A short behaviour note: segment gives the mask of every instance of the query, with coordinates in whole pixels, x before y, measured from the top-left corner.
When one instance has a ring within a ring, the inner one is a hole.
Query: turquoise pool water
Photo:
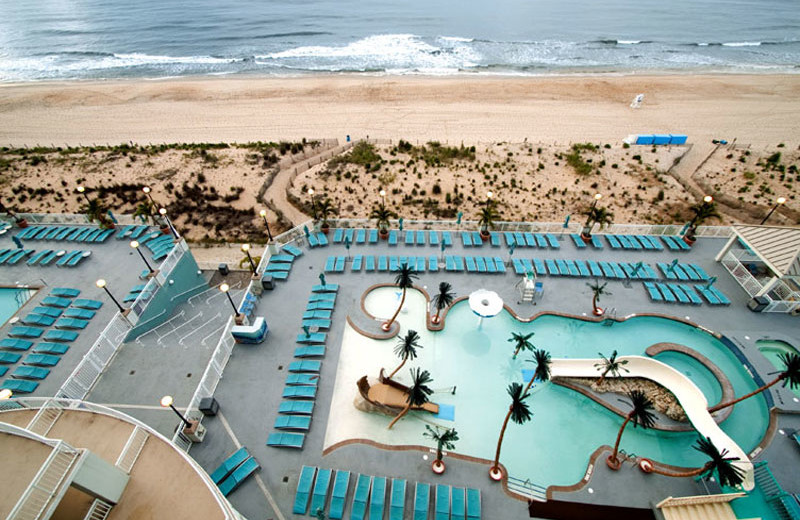
[[[770,362],[777,370],[784,370],[784,366],[779,356],[784,353],[798,354],[798,351],[788,343],[778,340],[757,340],[756,344],[759,350]],[[792,390],[795,395],[800,397],[800,388],[796,388]]]
[[[465,300],[455,305],[447,315],[445,330],[436,333],[425,330],[423,307],[400,314],[401,334],[411,327],[420,333],[423,347],[417,360],[409,365],[430,370],[436,388],[457,385],[457,394],[435,393],[432,401],[455,405],[455,425],[460,436],[455,452],[492,460],[499,431],[508,406],[506,388],[512,381],[522,382],[521,369],[533,367],[525,353],[512,360],[513,346],[507,340],[512,332],[535,333],[532,340],[537,347],[547,349],[553,358],[597,358],[599,351],[608,356],[614,348],[622,355],[643,355],[646,348],[654,343],[671,342],[685,345],[700,352],[727,374],[737,396],[755,389],[756,385],[733,354],[716,338],[696,328],[665,318],[639,317],[610,326],[569,318],[545,315],[529,323],[521,323],[506,311],[479,324]],[[576,484],[584,476],[591,454],[602,444],[612,445],[622,419],[584,396],[560,386],[549,383],[537,386],[528,402],[535,417],[523,426],[510,423],[500,457],[511,476],[543,486]],[[702,455],[690,448],[698,438],[695,432],[676,433],[627,428],[620,446],[628,452],[680,466],[700,465],[705,462]],[[721,427],[748,453],[762,438],[768,424],[768,411],[763,397],[755,397],[738,405]],[[710,397],[715,397],[714,380],[705,368],[684,356],[667,355],[661,360],[686,374]],[[390,287],[382,297],[395,301],[394,291]],[[387,349],[393,348],[395,340],[376,343]],[[419,438],[409,438],[406,443],[420,444],[421,432]],[[369,309],[371,298],[380,296],[371,293],[366,301]]]
[[[35,292],[35,291],[29,289],[7,288],[0,288],[0,325],[5,324],[17,311]]]
[[[701,363],[697,360],[683,353],[671,351],[667,351],[656,355],[654,358],[671,366],[689,378],[703,393],[710,405],[715,405],[722,399],[722,390],[720,385],[713,373]]]

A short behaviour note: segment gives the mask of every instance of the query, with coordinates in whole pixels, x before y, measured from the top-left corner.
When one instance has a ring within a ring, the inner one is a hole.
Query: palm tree
[[[402,264],[398,273],[395,279],[395,285],[402,289],[402,295],[400,303],[393,316],[386,322],[382,326],[383,330],[388,331],[402,308],[406,295],[407,289],[413,286],[414,280],[418,278],[414,270],[406,264]]]
[[[144,201],[137,204],[133,214],[133,218],[140,218],[143,223],[146,222],[148,217],[151,217],[155,224],[155,218],[153,215],[153,208],[152,204],[148,201]]]
[[[534,359],[528,361],[536,364],[533,376],[529,382],[525,389],[525,393],[528,393],[534,381],[537,380],[544,382],[549,381],[551,376],[550,367],[552,363],[550,353],[542,349],[535,349],[533,352]]]
[[[774,380],[739,398],[725,403],[721,403],[709,409],[709,413],[713,413],[719,410],[736,404],[766,390],[782,380],[784,388],[787,384],[793,390],[800,386],[800,355],[793,353],[780,353],[779,358],[784,365],[784,370],[778,373],[778,375]]]
[[[434,296],[432,303],[436,309],[436,313],[432,320],[433,324],[438,324],[440,320],[440,312],[450,306],[454,301],[456,294],[451,291],[452,287],[450,283],[446,282],[440,282],[439,287],[439,293]]]
[[[384,204],[382,203],[373,208],[370,214],[369,218],[376,220],[376,224],[379,229],[381,234],[384,235],[388,232],[389,222],[390,218],[398,218],[396,213],[386,208]]]
[[[400,364],[389,376],[390,379],[402,368],[408,359],[415,359],[417,356],[416,348],[423,348],[419,343],[420,337],[418,333],[414,330],[408,330],[406,336],[399,340],[394,350],[395,354],[402,360]]]
[[[731,487],[739,485],[744,479],[743,470],[731,463],[740,459],[737,457],[727,457],[728,450],[723,448],[722,453],[714,446],[709,437],[703,437],[701,436],[693,447],[696,450],[708,456],[710,460],[705,463],[702,467],[683,472],[672,473],[657,468],[649,461],[643,460],[640,464],[640,468],[646,471],[651,472],[670,477],[690,477],[702,475],[707,481],[716,472],[718,476],[718,480],[721,486],[726,486]]]
[[[338,212],[329,198],[326,197],[317,204],[317,214],[321,221],[321,227],[324,229],[330,228],[329,227],[328,217]]]
[[[587,220],[582,232],[582,236],[588,239],[591,238],[591,233],[595,224],[600,224],[601,229],[605,226],[613,223],[614,214],[603,207],[598,207],[593,205],[592,207],[583,213],[583,214],[587,216]]]
[[[627,394],[630,400],[631,408],[620,428],[616,440],[612,454],[607,459],[607,463],[610,468],[615,470],[619,469],[621,464],[617,457],[621,438],[625,428],[629,422],[633,422],[634,427],[640,425],[644,428],[651,428],[655,423],[655,415],[651,412],[652,408],[652,403],[642,390],[632,390]]]
[[[705,200],[701,203],[691,206],[690,210],[694,215],[687,228],[687,230],[684,235],[685,241],[694,242],[696,238],[695,235],[697,227],[707,220],[714,218],[720,218],[720,214],[717,210],[716,205],[709,197],[706,198],[710,200]]]
[[[96,198],[89,200],[84,210],[91,223],[96,220],[101,226],[107,225],[106,209],[99,198]]]
[[[512,400],[502,426],[499,437],[494,462],[490,469],[490,477],[495,480],[499,480],[503,477],[499,465],[499,460],[501,448],[504,436],[509,419],[513,420],[516,424],[523,424],[531,419],[532,414],[528,406],[524,401],[529,397],[528,393],[523,391],[523,387],[521,383],[514,382],[508,386],[507,391]]]
[[[614,377],[619,377],[621,372],[622,371],[629,372],[629,370],[623,366],[628,363],[628,360],[618,360],[617,357],[618,353],[615,349],[609,358],[607,358],[600,352],[599,355],[603,361],[594,365],[598,370],[602,372],[601,376],[595,385],[601,386],[608,374],[610,374]]]
[[[428,371],[417,368],[415,373],[414,369],[410,369],[412,383],[408,390],[406,401],[406,405],[402,411],[390,422],[387,429],[391,429],[398,420],[408,413],[411,407],[420,407],[429,401],[428,396],[432,394],[433,390],[427,385],[433,381]]]
[[[602,316],[604,310],[596,305],[600,299],[600,296],[606,295],[609,296],[613,294],[606,290],[607,282],[600,284],[599,280],[596,280],[592,283],[585,284],[592,290],[593,296],[592,300],[593,314],[596,316]]]
[[[494,222],[499,218],[499,214],[495,208],[495,204],[494,201],[488,201],[486,205],[483,206],[480,212],[479,225],[481,227],[480,232],[484,236],[488,234],[489,228],[494,228]]]
[[[434,471],[442,472],[444,469],[442,460],[443,456],[442,450],[444,448],[448,450],[453,450],[455,446],[454,442],[459,440],[458,434],[455,428],[445,429],[443,432],[437,425],[435,429],[426,424],[426,432],[423,433],[423,436],[431,439],[437,444],[436,453],[436,457],[432,464]]]
[[[506,341],[515,343],[515,350],[512,359],[516,359],[516,358],[520,351],[525,350],[534,350],[534,345],[528,340],[535,334],[534,332],[524,335],[521,333],[514,332],[511,337]]]

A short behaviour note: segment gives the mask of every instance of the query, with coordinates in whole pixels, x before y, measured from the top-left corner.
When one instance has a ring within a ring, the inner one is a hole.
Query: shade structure
[[[470,307],[475,314],[480,317],[485,318],[493,317],[500,313],[503,308],[503,301],[496,292],[480,289],[470,294],[469,299]]]

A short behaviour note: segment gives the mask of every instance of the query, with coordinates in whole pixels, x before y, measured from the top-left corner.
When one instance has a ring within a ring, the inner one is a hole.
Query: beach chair
[[[334,233],[333,242],[338,244],[342,242],[344,233],[344,229],[342,228],[337,228]]]
[[[19,321],[25,325],[28,325],[46,327],[51,325],[55,322],[55,318],[39,314],[33,313],[29,313]]]
[[[332,520],[340,520],[343,518],[343,514],[349,483],[350,475],[350,471],[337,470],[334,481],[331,496],[330,508],[328,518]]]
[[[449,231],[446,231],[442,232],[442,240],[445,246],[446,247],[450,247],[453,245],[452,236],[450,232]]]
[[[27,260],[26,264],[32,266],[37,264],[41,260],[48,255],[54,252],[52,249],[47,249],[38,252],[33,255]]]
[[[327,496],[330,485],[332,473],[332,469],[318,469],[316,479],[313,489],[309,514],[315,515],[318,510],[324,511],[326,506]],[[296,417],[293,419],[303,419],[305,418]]]
[[[574,261],[570,260],[566,260],[564,261],[565,263],[567,268],[570,275],[576,277],[581,276],[580,271],[579,271],[577,266]]]
[[[472,256],[465,256],[464,258],[466,265],[467,272],[476,272],[477,270],[474,259]]]
[[[425,239],[425,232],[421,230],[417,230],[416,233],[416,245],[419,246],[424,246],[426,242]]]
[[[466,520],[481,520],[481,501],[480,490],[472,488],[468,488],[466,492]]]
[[[495,266],[495,270],[500,273],[505,273],[506,269],[505,264],[502,258],[495,256],[494,259]]]
[[[77,299],[72,302],[73,307],[81,308],[85,309],[94,310],[99,310],[102,306],[102,302],[96,300],[88,299]]]
[[[74,255],[69,259],[65,265],[67,267],[74,267],[87,258],[91,255],[91,251],[81,251],[80,254]]]
[[[450,520],[450,486],[438,484],[437,483],[435,491],[435,520]]]
[[[398,257],[396,256],[390,256],[389,259],[389,271],[394,272],[399,271],[400,267],[400,263]]]
[[[22,364],[38,366],[51,367],[57,365],[61,358],[58,356],[46,354],[38,354],[32,353],[27,355]]]
[[[50,341],[58,341],[71,342],[78,338],[78,333],[73,331],[61,330],[50,330],[44,335],[43,339]]]
[[[652,282],[645,282],[643,285],[647,291],[651,300],[655,302],[661,302],[665,300]]]
[[[541,259],[537,258],[533,259],[533,266],[537,275],[545,275],[547,274],[547,270],[545,266],[545,262]]]
[[[507,247],[510,247],[511,245],[516,243],[516,240],[513,232],[509,232],[507,231],[502,233]]]
[[[702,280],[708,280],[710,277],[707,273],[703,268],[696,264],[688,264],[696,273],[700,278]]]
[[[308,334],[302,333],[298,334],[296,338],[296,343],[303,344],[324,344],[326,340],[326,333],[317,332]],[[323,303],[322,301],[317,303]]]
[[[681,264],[676,264],[673,269],[674,274],[676,275],[678,279],[682,281],[686,281],[692,279],[694,279],[698,276],[692,270],[691,276],[685,271]]]
[[[557,237],[553,234],[548,232],[545,236],[549,245],[552,249],[559,249],[560,247],[560,242],[559,244]]]
[[[378,257],[378,272],[384,272],[388,271],[389,267],[388,266],[388,258],[384,255],[382,255]]]
[[[413,515],[413,520],[427,520],[428,518],[430,495],[430,484],[417,482],[415,486],[415,491]]]
[[[308,431],[310,427],[311,419],[310,415],[303,416],[299,415],[280,415],[275,419],[274,428],[280,430]]]
[[[362,262],[363,256],[359,254],[354,256],[352,261],[351,268],[351,272],[357,272],[361,271],[362,266]]]
[[[719,299],[710,291],[706,289],[705,285],[694,285],[696,291],[700,293],[707,302],[712,305],[719,305],[720,303]]]
[[[407,230],[405,233],[405,245],[414,245],[415,243],[415,232],[412,230]]]
[[[356,231],[355,242],[357,244],[362,244],[366,243],[366,230],[362,228]]]
[[[53,307],[61,308],[62,309],[68,307],[72,302],[71,300],[64,298],[57,297],[53,296],[48,296],[42,300],[41,304],[46,306]]]
[[[288,368],[289,372],[304,373],[319,373],[321,366],[321,361],[315,360],[303,360],[291,362]]]
[[[428,259],[428,271],[433,272],[438,272],[438,259],[436,255],[431,255]]]
[[[300,373],[289,373],[286,380],[285,384],[289,386],[316,386],[319,378],[319,376],[314,374]]]
[[[303,319],[322,319],[329,320],[331,317],[332,311],[322,310],[315,310],[313,311],[306,311],[303,315]]]
[[[677,301],[676,297],[672,293],[670,289],[663,283],[656,283],[655,285],[661,293],[664,299],[668,303],[676,303]]]
[[[689,298],[680,287],[679,285],[675,284],[666,284],[667,286],[672,292],[677,299],[679,303],[691,303]]]
[[[24,258],[32,253],[34,253],[34,249],[22,249],[24,250],[19,250],[6,261],[6,265],[15,265]]]
[[[56,266],[62,267],[66,266],[69,261],[73,259],[73,257],[81,255],[84,252],[81,250],[74,250],[69,252],[64,255],[56,262]]]
[[[578,270],[581,277],[590,277],[591,275],[589,270],[586,264],[583,260],[577,260],[574,262]]]
[[[516,241],[518,245],[523,246],[532,247],[536,247],[537,245],[536,239],[533,233],[529,232],[519,233],[521,232],[515,232],[514,235]]]
[[[587,247],[586,244],[580,236],[579,234],[572,234],[570,235],[575,245],[578,249],[584,249]]]
[[[115,236],[116,240],[121,240],[128,237],[134,229],[137,226],[133,225],[126,225],[119,230]]]
[[[59,288],[54,288],[50,291],[50,295],[53,296],[65,298],[73,298],[79,295],[81,291],[77,289],[70,288],[58,287]]]
[[[545,235],[539,233],[535,233],[534,236],[536,240],[536,243],[537,247],[542,248],[547,248],[549,244],[549,242]]]
[[[371,244],[374,244],[378,242],[379,234],[378,230],[376,229],[370,229],[369,232],[368,242]]]
[[[603,249],[603,245],[598,236],[592,235],[591,240],[592,246],[597,249]]]
[[[388,244],[391,246],[396,246],[398,242],[398,234],[396,230],[391,230],[389,231]]]
[[[0,342],[0,348],[21,351],[27,351],[33,344],[31,341],[22,339],[12,338],[3,338]]]
[[[500,233],[496,232],[491,232],[490,235],[490,243],[492,247],[500,247],[501,245],[501,237]]]
[[[307,345],[296,348],[294,352],[294,357],[298,358],[315,357],[320,357],[325,355],[325,345]]]
[[[314,248],[320,246],[319,242],[315,233],[312,233],[307,236],[308,243],[310,248]]]
[[[33,348],[32,352],[37,353],[45,354],[62,355],[66,353],[69,349],[68,345],[49,342],[40,342]]]
[[[356,484],[351,508],[350,519],[353,520],[364,520],[366,514],[371,484],[371,477],[363,474],[359,474]]]
[[[618,263],[614,262],[609,262],[609,266],[613,271],[616,279],[626,279],[626,274],[622,268],[620,267]]]
[[[85,329],[89,322],[88,321],[75,318],[68,318],[64,317],[66,318],[61,318],[56,321],[55,326],[57,328],[64,329],[68,329],[81,330]]]
[[[466,512],[466,506],[465,489],[458,487],[451,487],[451,520],[465,520]]]
[[[433,230],[428,231],[428,241],[430,245],[434,246],[438,246],[440,244],[439,233]]]
[[[6,263],[4,262],[19,250],[16,249],[4,249],[0,254],[0,264]]]
[[[334,271],[337,272],[342,272],[344,271],[345,263],[345,257],[343,256],[338,256],[336,259]]]
[[[481,260],[485,263],[486,272],[491,273],[496,273],[497,271],[495,265],[494,259],[490,257],[483,258],[482,256]],[[479,268],[480,270],[480,265]]]
[[[372,489],[370,498],[369,513],[368,520],[383,520],[385,506],[385,502],[387,486],[387,481],[386,477],[373,477],[372,482]]]
[[[9,336],[19,338],[37,338],[41,336],[44,332],[44,330],[40,328],[27,326],[13,326],[8,333]]]
[[[605,235],[607,241],[612,249],[617,250],[622,248],[622,246],[616,236],[612,235],[608,234],[610,235]]]
[[[13,364],[17,362],[21,358],[21,354],[19,354],[8,352],[0,352],[0,364]]]
[[[38,266],[46,266],[53,262],[58,256],[58,251],[52,249],[48,254],[44,255],[39,261]]]
[[[312,286],[312,292],[315,293],[338,292],[339,286],[338,284],[331,284],[329,283],[324,285],[316,285]]]
[[[285,386],[282,395],[283,399],[315,399],[317,390],[317,386]]]
[[[375,259],[375,257],[371,255],[367,255],[365,258],[364,265],[364,271],[367,272],[374,272],[376,268]]]
[[[389,520],[404,520],[405,510],[406,482],[404,479],[394,478],[392,480],[389,516]]]
[[[487,268],[486,263],[483,257],[475,257],[475,264],[478,272],[481,273],[485,273],[487,272]]]
[[[248,478],[256,471],[261,468],[255,458],[250,457],[236,469],[219,486],[220,492],[225,496],[227,496],[236,489]]]
[[[279,414],[297,415],[313,415],[314,403],[313,401],[290,400],[281,402],[278,411]]]
[[[464,247],[471,247],[473,246],[473,242],[471,233],[466,231],[462,231],[461,234],[462,242]]]
[[[302,250],[292,245],[288,244],[281,246],[281,251],[286,253],[296,258],[302,255],[303,254]]]
[[[707,290],[716,297],[720,305],[730,305],[731,303],[730,299],[723,293],[718,289],[712,285]]]
[[[565,260],[561,259],[556,259],[556,264],[558,268],[558,270],[562,276],[567,276],[571,275]]]
[[[478,247],[482,246],[483,244],[483,237],[482,237],[480,232],[478,231],[473,231],[472,233],[471,231],[472,237],[473,246]]]
[[[17,394],[30,393],[34,391],[38,388],[39,382],[17,379],[6,379],[3,383],[0,389],[7,389]]]
[[[51,307],[37,306],[32,309],[33,314],[34,313],[56,318],[61,316],[64,311],[62,308]]]
[[[696,291],[689,286],[685,284],[677,284],[683,291],[689,299],[693,305],[698,305],[702,304],[702,300],[700,298],[697,294]]]
[[[250,455],[246,448],[242,447],[231,455],[219,466],[212,472],[210,476],[213,482],[218,485],[224,480],[238,467],[250,457]]]
[[[550,275],[553,275],[558,276],[561,274],[559,270],[555,261],[556,260],[550,259],[546,259],[545,262],[547,266],[547,270]]]

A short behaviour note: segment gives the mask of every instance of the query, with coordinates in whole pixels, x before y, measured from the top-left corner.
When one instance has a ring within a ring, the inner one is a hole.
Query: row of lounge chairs
[[[220,490],[224,496],[227,496],[236,489],[260,467],[259,463],[248,451],[244,446],[231,455],[217,468],[211,473],[210,477]]]
[[[61,308],[72,303],[93,305],[94,300],[70,300],[80,295],[80,289],[57,287],[52,289],[43,302],[20,320],[25,326],[13,326],[9,332],[9,336],[0,341],[0,376],[4,376],[9,371],[10,367],[20,361],[23,352],[31,351],[20,364],[9,374],[11,378],[3,382],[2,388],[7,388],[18,393],[29,393],[35,391],[41,381],[49,375],[50,368],[58,364],[61,355],[65,354],[70,348],[64,343],[74,341],[78,336],[77,330],[83,330],[95,314],[94,310],[75,307]],[[40,342],[34,347],[33,339],[41,337],[44,332],[43,327],[55,326],[56,330],[48,330],[43,337],[46,341]],[[58,307],[46,306],[45,302],[58,304]]]
[[[644,263],[637,269],[637,264],[622,262],[598,262],[591,260],[541,259],[514,258],[512,262],[516,274],[521,275],[532,272],[538,275],[585,277],[616,279],[633,279],[644,280],[657,279],[658,275],[648,264]]]
[[[69,226],[43,225],[41,226],[31,226],[17,233],[16,237],[20,239],[33,240],[71,241],[89,243],[93,242],[98,243],[105,242],[110,235],[114,233],[114,229],[105,229],[95,226]]]
[[[325,344],[327,337],[326,332],[311,332],[312,327],[321,330],[330,328],[331,318],[338,290],[338,284],[314,285],[302,320],[303,331],[298,334],[296,341],[299,345],[294,354],[296,360],[290,363],[282,396],[284,400],[279,407],[279,414],[274,423],[274,431],[268,435],[267,446],[303,449],[305,433],[310,429],[321,366],[321,361],[314,359],[325,355]]]
[[[144,242],[144,246],[151,251],[154,262],[155,261],[159,261],[165,258],[175,247],[175,241],[171,234],[167,235],[159,233],[158,236]],[[152,232],[149,236],[157,232]]]
[[[642,251],[640,250],[653,251],[663,251],[664,248],[658,236],[636,235],[620,235],[606,234],[606,239],[612,249],[616,250],[620,249]]]
[[[676,303],[699,305],[703,303],[702,299],[696,293],[700,293],[707,302],[712,305],[730,305],[730,301],[726,295],[713,286],[695,285],[694,289],[687,284],[673,283],[659,283],[645,282],[644,286],[651,300],[655,302]]]
[[[587,246],[586,242],[581,238],[580,234],[570,234],[571,237],[577,249],[585,249]],[[603,249],[603,245],[598,236],[593,234],[590,239],[590,242],[594,248],[599,249]]]
[[[560,245],[557,236],[551,233],[512,232],[502,232],[507,246],[537,248],[544,249],[548,248],[555,249],[559,249]],[[495,238],[498,233],[492,233],[491,242],[493,246],[500,246],[499,237]]]
[[[350,520],[381,519],[385,517],[387,493],[389,491],[389,503],[388,512],[389,520],[402,520],[409,518],[416,520],[428,520],[431,501],[431,484],[416,482],[413,500],[413,512],[406,513],[407,483],[405,479],[393,478],[389,487],[389,478],[359,474],[355,481],[349,516]],[[330,469],[320,469],[310,466],[303,466],[299,478],[292,512],[297,515],[316,515],[318,511],[324,513],[329,502],[328,518],[335,520],[343,520],[348,495],[351,472],[340,470],[334,471]],[[453,487],[446,485],[435,485],[434,501],[435,520],[481,520],[481,506],[480,489]]]
[[[63,250],[58,250],[47,249],[34,254],[25,262],[30,266],[45,266],[49,265],[55,261],[55,265],[59,267],[74,267],[92,255],[91,251],[85,250],[75,250],[67,252]]]
[[[302,250],[290,245],[284,245],[280,253],[271,256],[262,274],[271,276],[275,280],[286,280],[292,268],[294,260],[303,254]]]
[[[125,225],[119,230],[115,236],[116,240],[121,240],[125,239],[130,240],[136,240],[144,234],[150,227],[146,225]]]
[[[310,247],[312,248],[317,247],[323,247],[329,244],[328,240],[325,234],[321,232],[314,232],[307,235],[307,239]]]
[[[686,263],[683,264],[679,263],[674,264],[658,263],[657,265],[666,279],[688,281],[688,280],[699,281],[704,281],[710,278],[708,274],[701,267],[696,264]]]

